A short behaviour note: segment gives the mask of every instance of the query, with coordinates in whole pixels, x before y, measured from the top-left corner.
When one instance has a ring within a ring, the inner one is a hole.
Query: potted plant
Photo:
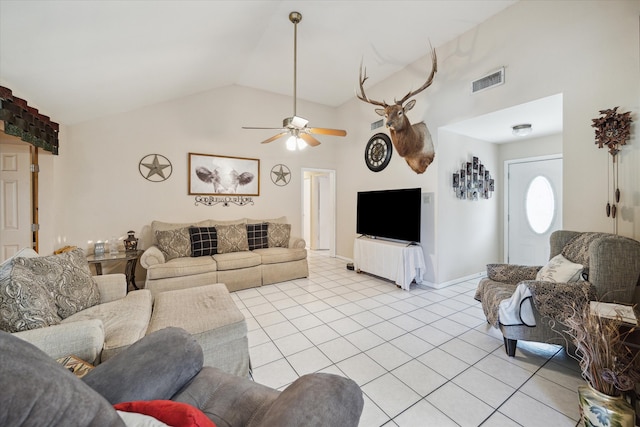
[[[575,348],[574,358],[578,359],[583,378],[588,382],[578,390],[581,416],[584,426],[629,427],[635,426],[635,410],[625,399],[625,393],[635,389],[636,384],[640,379],[640,358],[637,350],[630,347],[626,341],[636,332],[638,327],[634,308],[625,306],[600,303],[586,299],[568,304],[570,308],[569,314],[563,322]]]

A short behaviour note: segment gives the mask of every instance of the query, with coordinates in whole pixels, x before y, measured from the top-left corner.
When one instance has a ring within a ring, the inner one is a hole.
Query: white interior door
[[[311,180],[309,176],[305,176],[303,183],[303,217],[302,221],[303,225],[303,237],[306,243],[307,247],[310,247],[311,241],[310,242],[311,232],[311,211],[310,213],[311,205]]]
[[[0,263],[13,255],[21,249],[32,247],[31,214],[31,195],[30,146],[26,144],[6,144],[2,143],[0,149]]]
[[[545,265],[549,258],[549,237],[552,232],[562,228],[562,157],[551,158],[523,160],[508,162],[507,167],[508,187],[506,204],[507,208],[506,219],[507,228],[506,232],[507,238],[506,262],[511,264],[528,265]]]
[[[330,227],[331,223],[330,200],[329,193],[330,195],[329,180],[328,175],[321,175],[317,177],[318,184],[317,187],[318,192],[317,205],[317,250],[326,250],[330,249],[330,238],[331,232]]]

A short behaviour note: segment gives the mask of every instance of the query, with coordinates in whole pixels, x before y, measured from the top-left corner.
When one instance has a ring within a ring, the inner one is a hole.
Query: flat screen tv
[[[408,189],[401,189],[358,192],[357,197],[357,216],[356,233],[372,237],[413,242],[420,242],[421,208],[421,188],[410,188]]]

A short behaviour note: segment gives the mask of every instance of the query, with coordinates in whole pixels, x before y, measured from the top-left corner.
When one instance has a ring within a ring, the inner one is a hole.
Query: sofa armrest
[[[306,243],[304,239],[299,237],[291,237],[289,241],[289,248],[298,248],[303,249],[306,247]]]
[[[84,382],[108,400],[111,404],[139,400],[168,400],[199,372],[203,365],[203,353],[201,347],[193,336],[183,329],[173,327],[169,327],[149,334],[95,368],[82,378]]]
[[[363,407],[363,395],[359,386],[352,380],[341,376],[325,373],[316,373],[302,376],[295,381],[282,392],[267,411],[260,425],[265,427],[286,426],[316,425],[342,427],[358,426]]]
[[[140,258],[140,264],[146,269],[154,265],[161,264],[166,262],[164,255],[157,246],[153,245],[144,251]]]
[[[236,376],[212,367],[205,366],[196,377],[179,392],[173,396],[172,400],[189,404],[200,409],[218,426],[252,425],[264,427],[293,427],[304,426],[357,427],[363,407],[363,395],[358,385],[352,380],[332,374],[316,373],[298,378],[281,393],[276,390],[246,378]]]
[[[535,280],[537,273],[543,267],[539,266],[529,266],[510,264],[487,264],[487,277],[492,280],[497,282],[506,283],[514,285],[524,280]]]
[[[34,345],[51,357],[55,359],[71,355],[74,355],[87,362],[94,363],[98,360],[104,344],[105,336],[104,327],[102,321],[98,319],[86,320],[66,323],[20,332],[11,334]]]
[[[126,275],[118,273],[116,274],[112,274],[93,276],[98,286],[100,294],[100,304],[109,302],[126,297],[127,291]]]

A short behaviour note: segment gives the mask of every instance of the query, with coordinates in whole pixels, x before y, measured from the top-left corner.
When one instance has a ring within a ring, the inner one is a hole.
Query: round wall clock
[[[369,140],[366,146],[364,156],[366,165],[371,171],[376,172],[382,171],[389,164],[392,154],[392,144],[389,136],[383,133],[379,133],[372,136]]]

